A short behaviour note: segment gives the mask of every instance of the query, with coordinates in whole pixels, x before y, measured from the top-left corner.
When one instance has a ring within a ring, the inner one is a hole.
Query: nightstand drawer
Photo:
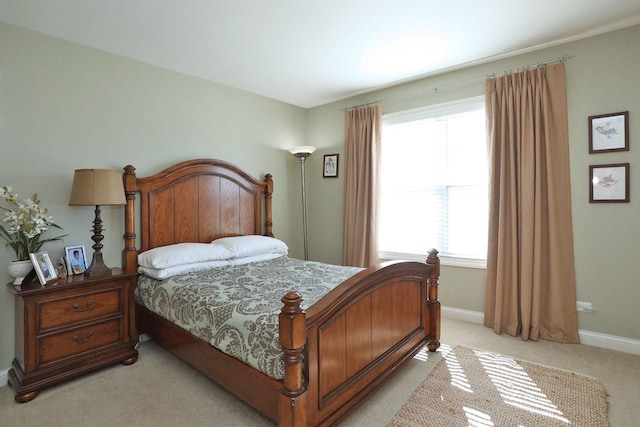
[[[121,327],[122,318],[117,318],[111,320],[65,331],[60,333],[38,338],[39,358],[39,366],[68,357],[82,354],[98,348],[122,342]]]
[[[38,330],[41,331],[56,327],[96,318],[103,316],[121,313],[121,289],[118,288],[105,291],[85,294],[62,299],[42,302],[37,305],[39,323]]]

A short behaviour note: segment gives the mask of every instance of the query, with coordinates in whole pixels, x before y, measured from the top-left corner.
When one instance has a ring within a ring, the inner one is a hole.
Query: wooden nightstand
[[[37,396],[40,390],[79,375],[116,363],[133,364],[137,359],[137,347],[138,339],[134,318],[135,308],[133,293],[138,273],[128,273],[114,268],[111,272],[94,278],[84,274],[71,276],[42,287],[38,282],[20,286],[8,285],[15,295],[16,339],[16,355],[8,374],[9,382],[16,392],[15,400],[20,403],[28,402]]]

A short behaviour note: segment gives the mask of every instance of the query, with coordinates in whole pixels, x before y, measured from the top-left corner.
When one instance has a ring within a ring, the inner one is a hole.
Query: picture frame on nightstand
[[[82,274],[86,270],[87,266],[87,261],[85,247],[84,245],[77,245],[75,246],[69,246],[65,247],[65,251],[67,264],[67,269],[68,275]]]
[[[57,259],[57,264],[53,266],[56,268],[57,273],[59,278],[65,278],[68,274],[68,270],[66,258],[64,256]]]
[[[37,276],[40,282],[40,284],[44,286],[47,283],[58,278],[58,275],[49,256],[47,252],[40,252],[38,253],[31,253],[30,256],[32,262]]]

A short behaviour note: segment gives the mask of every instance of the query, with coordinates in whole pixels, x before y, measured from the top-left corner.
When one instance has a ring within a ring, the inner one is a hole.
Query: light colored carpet
[[[597,379],[567,371],[535,364],[484,350],[473,349],[465,346],[457,346],[445,356],[412,394],[388,426],[392,427],[441,426],[459,427],[474,426],[577,426],[608,427],[606,392],[602,383]]]
[[[37,398],[26,404],[15,404],[13,390],[6,386],[0,387],[0,426],[59,427],[119,427],[123,426],[150,427],[248,426],[255,427],[269,426],[273,424],[153,342],[144,342],[141,347],[139,360],[131,366],[116,365],[42,391]],[[583,345],[561,344],[546,341],[530,342],[505,335],[498,335],[484,326],[443,317],[442,328],[443,345],[437,353],[423,353],[409,361],[340,422],[338,427],[375,427],[386,426],[428,374],[451,348],[460,345],[484,349],[536,363],[571,371],[597,378],[603,382],[609,395],[609,420],[612,427],[636,427],[640,418],[640,406],[638,402],[638,385],[640,381],[640,356]]]

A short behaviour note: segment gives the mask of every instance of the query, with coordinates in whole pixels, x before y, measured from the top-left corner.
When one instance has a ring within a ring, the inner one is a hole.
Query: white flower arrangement
[[[11,247],[16,254],[16,259],[19,261],[30,260],[29,253],[38,252],[43,245],[48,242],[60,240],[67,235],[58,236],[53,238],[43,239],[41,235],[51,227],[61,229],[63,228],[55,224],[52,216],[47,215],[48,209],[42,209],[39,205],[39,200],[36,193],[29,199],[21,200],[16,192],[14,194],[11,186],[4,186],[2,188],[1,197],[11,208],[0,207],[5,213],[4,222],[9,223],[6,227],[0,224],[0,235],[6,242],[5,247]]]

